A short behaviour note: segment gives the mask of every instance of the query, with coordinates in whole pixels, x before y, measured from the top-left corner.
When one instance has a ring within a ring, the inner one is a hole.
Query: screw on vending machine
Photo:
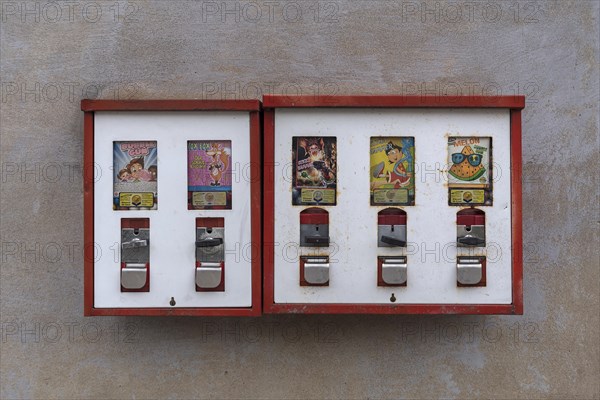
[[[390,298],[390,301],[393,302],[397,301],[396,300],[396,298],[393,292]]]
[[[171,306],[175,306],[176,304],[176,300],[175,302],[174,297],[171,297],[171,299],[169,303]]]

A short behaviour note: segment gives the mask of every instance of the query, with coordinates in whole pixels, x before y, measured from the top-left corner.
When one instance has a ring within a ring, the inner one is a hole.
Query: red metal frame
[[[522,188],[521,184],[522,168],[521,127],[521,111],[525,105],[525,96],[386,96],[301,96],[265,95],[263,100],[264,114],[264,208],[263,213],[264,231],[263,235],[264,265],[263,309],[265,313],[351,314],[508,314],[523,315],[522,214]],[[305,303],[285,304],[274,303],[274,184],[275,108],[316,108],[318,107],[345,108],[504,108],[510,110],[511,161],[512,241],[512,304],[474,304],[470,305],[444,304],[310,304]]]
[[[84,199],[84,316],[125,316],[129,315],[142,316],[261,316],[261,301],[262,297],[261,272],[262,249],[261,240],[262,225],[261,212],[261,120],[260,116],[261,104],[259,100],[133,100],[129,101],[111,100],[82,100],[81,108],[84,113],[84,169],[83,173]],[[94,131],[94,115],[95,111],[248,111],[250,116],[249,132],[250,136],[251,211],[252,293],[252,306],[247,308],[234,307],[218,308],[94,308]]]

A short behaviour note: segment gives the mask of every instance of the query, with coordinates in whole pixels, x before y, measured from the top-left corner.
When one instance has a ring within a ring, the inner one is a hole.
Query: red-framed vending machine
[[[84,112],[84,315],[255,316],[261,313],[261,159],[260,101],[148,100],[130,101],[82,100],[81,107]]]
[[[269,313],[495,314],[523,314],[521,186],[521,114],[525,101],[523,96],[477,97],[369,96],[290,96],[271,95],[264,98],[264,238],[264,312]]]

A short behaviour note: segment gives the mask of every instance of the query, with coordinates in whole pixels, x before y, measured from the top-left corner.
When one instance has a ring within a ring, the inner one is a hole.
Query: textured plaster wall
[[[599,285],[598,186],[599,2],[413,2],[357,1],[239,2],[99,1],[24,1],[0,1],[1,65],[1,267],[0,398],[7,398],[494,398],[599,398]],[[271,316],[258,319],[210,318],[84,318],[82,308],[82,113],[78,107],[81,98],[255,98],[266,92],[298,94],[503,94],[522,93],[528,96],[523,116],[525,282],[524,316]]]

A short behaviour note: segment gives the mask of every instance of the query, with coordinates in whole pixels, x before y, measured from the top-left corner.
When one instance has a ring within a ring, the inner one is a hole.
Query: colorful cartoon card
[[[113,210],[142,210],[157,209],[157,141],[114,141],[113,146],[113,174],[114,178],[113,191]]]
[[[292,137],[293,166],[292,177],[292,205],[336,205],[337,169],[336,155],[337,150],[335,137],[318,137]]]
[[[200,141],[188,141],[188,209],[232,209],[232,154],[231,141],[219,141],[204,140]]]
[[[415,205],[414,142],[414,137],[371,137],[370,146],[370,180],[371,186],[370,193],[371,205]]]
[[[463,206],[468,205],[492,205],[492,145],[490,137],[448,137],[448,171],[449,205]]]

